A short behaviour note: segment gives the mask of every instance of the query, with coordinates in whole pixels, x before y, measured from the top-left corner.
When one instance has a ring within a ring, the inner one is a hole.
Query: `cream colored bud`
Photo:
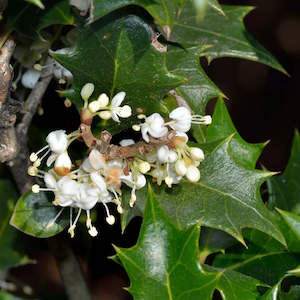
[[[88,105],[89,110],[93,113],[97,112],[101,107],[99,101],[91,101],[93,102],[89,103],[89,107]]]
[[[96,237],[98,234],[98,233],[97,229],[93,226],[93,228],[92,226],[88,232],[92,237]]]
[[[191,182],[195,182],[199,181],[200,177],[200,172],[198,168],[192,165],[191,167],[190,165],[187,169],[186,175],[187,179]]]
[[[38,159],[38,155],[37,157],[36,153],[33,152],[32,154],[31,152],[30,159],[31,162],[34,162]]]
[[[28,174],[31,176],[36,176],[38,173],[38,169],[36,167],[32,166],[31,165],[28,169]]]
[[[126,106],[121,107],[119,113],[118,113],[121,118],[127,118],[131,116],[132,112],[132,110],[130,106],[128,105],[124,105]]]
[[[109,101],[109,100],[108,96],[104,93],[102,93],[98,98],[97,100],[101,108],[106,107],[108,105]]]
[[[139,171],[143,174],[147,173],[150,169],[151,167],[149,163],[145,161],[143,161],[139,163],[138,167]]]
[[[172,187],[173,179],[171,177],[167,176],[165,179],[165,182],[170,189]]]
[[[192,147],[191,149],[190,147],[190,153],[193,160],[200,161],[200,162],[204,160],[204,151],[203,153],[202,149],[196,147]]]
[[[184,176],[186,174],[187,170],[187,169],[183,160],[178,160],[177,162],[176,160],[175,167],[176,173],[180,176]]]
[[[90,83],[86,83],[88,84],[85,84],[81,90],[81,96],[85,101],[89,99],[89,97],[93,94],[94,90],[94,84]]]
[[[106,219],[106,221],[109,225],[113,225],[115,222],[115,217],[113,215],[109,215]]]
[[[102,111],[98,114],[101,119],[106,120],[110,119],[112,116],[111,112],[109,111]]]
[[[36,184],[32,186],[32,192],[35,193],[39,193],[40,189],[40,186],[37,184]]]
[[[134,131],[140,131],[141,127],[138,125],[133,125],[132,128]]]

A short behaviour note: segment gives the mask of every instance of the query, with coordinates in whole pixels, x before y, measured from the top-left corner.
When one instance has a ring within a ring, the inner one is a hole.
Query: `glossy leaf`
[[[45,4],[45,9],[43,10],[22,0],[14,0],[12,1],[8,1],[8,6],[5,12],[6,20],[6,30],[9,31],[15,30],[20,33],[32,39],[41,39],[40,31],[48,26],[56,24],[71,25],[75,22],[69,5],[67,0],[53,1],[47,1]]]
[[[201,146],[205,153],[206,158],[200,165],[201,178],[199,182],[193,183],[183,180],[177,185],[173,185],[171,189],[165,185],[159,186],[155,183],[153,186],[154,191],[161,204],[173,221],[181,227],[185,228],[187,226],[197,223],[201,220],[203,225],[225,231],[243,243],[243,239],[241,229],[245,227],[255,228],[272,236],[276,239],[285,244],[283,236],[275,223],[275,219],[264,205],[259,194],[259,186],[273,173],[269,172],[256,170],[251,170],[242,166],[232,158],[230,144],[232,141],[233,135],[223,140]],[[128,211],[122,216],[123,229],[133,216],[138,215],[142,215],[144,208],[146,197],[146,188],[137,192],[137,200],[135,208]],[[124,203],[128,203],[129,194],[124,197]]]
[[[195,15],[194,8],[191,1],[186,1],[178,19],[175,22],[171,32],[171,40],[181,44],[186,48],[201,45],[211,45],[201,54],[206,57],[210,61],[219,57],[238,57],[263,63],[272,67],[282,72],[285,72],[281,65],[273,57],[267,50],[263,47],[247,32],[243,23],[243,19],[252,9],[251,7],[241,6],[222,6],[224,12],[226,16],[221,16],[215,9],[208,9],[204,20],[200,23]]]
[[[256,287],[259,283],[257,280],[232,271],[222,270],[200,265],[199,260],[198,242],[200,226],[196,225],[184,230],[179,230],[170,220],[159,204],[150,189],[148,200],[146,205],[145,214],[139,238],[136,246],[129,249],[120,248],[116,248],[118,258],[125,268],[128,273],[131,283],[129,290],[136,300],[153,300],[168,299],[177,300],[182,299],[186,300],[199,299],[204,300],[212,298],[213,291],[217,289],[224,295],[224,299],[228,299],[235,300],[240,299],[249,300],[256,299],[258,295]]]
[[[241,245],[236,245],[226,250],[226,253],[217,255],[213,263],[214,266],[236,271],[255,278],[269,285],[273,285],[284,276],[286,272],[298,266],[300,262],[299,257],[295,254],[289,253],[285,247],[277,241],[261,232],[254,230],[247,230],[244,235],[248,248],[246,248]]]
[[[19,199],[15,207],[10,223],[12,225],[25,233],[36,237],[43,238],[49,237],[57,234],[63,230],[68,224],[68,219],[66,214],[62,214],[58,219],[53,225],[49,227],[48,224],[53,220],[60,210],[62,208],[54,206],[48,198],[45,192],[41,192],[37,194],[31,192],[27,192]]]
[[[300,214],[300,183],[298,179],[300,172],[300,139],[299,132],[296,130],[293,142],[290,158],[287,166],[283,174],[278,176],[275,176],[268,181],[269,187],[269,205],[271,209],[276,207],[285,210],[290,211],[296,214]]]
[[[129,104],[133,109],[133,113],[136,113],[135,109],[139,107],[143,109],[146,114],[154,112],[167,112],[166,107],[164,107],[160,101],[163,97],[170,89],[174,88],[183,82],[183,78],[172,74],[166,69],[165,55],[156,50],[151,45],[151,36],[149,26],[143,20],[136,16],[130,15],[122,15],[122,12],[117,12],[109,15],[94,23],[89,27],[80,28],[79,40],[77,49],[72,53],[67,55],[57,54],[53,53],[54,58],[70,70],[74,76],[73,92],[67,93],[68,97],[74,102],[79,110],[83,107],[83,102],[80,96],[80,91],[85,83],[90,82],[95,84],[95,91],[92,98],[96,99],[100,93],[106,92],[110,97],[121,91],[126,91],[126,97],[123,103]],[[126,121],[121,124],[114,124],[116,131],[124,126],[131,126]]]
[[[264,144],[251,144],[247,142],[240,136],[235,127],[231,119],[225,103],[223,99],[218,99],[215,107],[211,125],[207,128],[207,141],[212,142],[223,138],[231,134],[235,134],[230,145],[230,150],[233,157],[244,166],[249,168],[254,169],[257,161],[264,147]]]

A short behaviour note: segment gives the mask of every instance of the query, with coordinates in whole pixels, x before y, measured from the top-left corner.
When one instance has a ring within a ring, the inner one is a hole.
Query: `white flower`
[[[67,150],[68,142],[68,138],[65,132],[65,130],[58,130],[50,132],[46,138],[46,140],[49,146],[51,151],[57,154],[60,154]]]
[[[87,101],[92,94],[93,94],[94,90],[94,84],[92,83],[87,83],[82,87],[81,92],[81,96],[84,101]]]
[[[171,121],[167,124],[173,129],[180,132],[185,132],[189,131],[192,123],[194,124],[198,124],[207,125],[211,123],[211,116],[192,115],[190,111],[187,108],[183,107],[179,107],[175,109],[169,114],[169,118],[173,121]]]
[[[128,105],[121,107],[120,106],[124,99],[126,95],[126,93],[124,92],[118,92],[113,98],[111,102],[110,109],[112,115],[112,119],[117,122],[121,122],[119,121],[119,117],[123,118],[127,118],[131,116],[132,112],[131,111],[131,107]]]
[[[169,150],[168,146],[164,145],[159,148],[157,152],[157,156],[160,162],[165,163],[174,163],[178,158],[178,157],[175,151]]]
[[[40,78],[41,72],[34,69],[28,69],[22,76],[22,77],[21,81],[23,86],[30,89],[33,89],[36,84]]]
[[[90,175],[92,182],[95,183],[98,189],[98,202],[105,203],[111,202],[112,201],[112,197],[110,193],[108,192],[106,183],[105,182],[103,177],[96,172],[94,172],[90,174]]]
[[[196,147],[192,147],[188,150],[190,150],[190,152],[192,159],[196,161],[200,161],[200,162],[204,160],[204,153],[202,149]]]
[[[165,123],[163,118],[162,118],[160,114],[156,113],[154,113],[145,119],[145,124],[144,122],[141,126],[141,130],[143,139],[144,139],[148,144],[150,140],[148,134],[155,138],[159,138],[162,137],[167,134],[168,130],[166,126],[165,128]]]

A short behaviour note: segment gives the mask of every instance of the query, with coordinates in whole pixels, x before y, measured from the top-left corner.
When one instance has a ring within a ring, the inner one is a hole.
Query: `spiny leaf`
[[[217,288],[226,299],[237,300],[237,299],[250,300],[256,299],[258,295],[256,288],[259,282],[256,280],[233,271],[222,270],[213,268],[208,266],[202,267],[199,262],[199,257],[198,242],[200,226],[196,225],[181,231],[172,223],[155,198],[150,188],[143,222],[137,245],[129,249],[116,248],[118,258],[124,266],[128,273],[131,283],[129,290],[136,300],[158,300],[162,299],[183,300],[192,300],[196,299],[207,300],[212,298],[213,291]]]
[[[82,108],[83,103],[79,93],[85,83],[90,82],[95,84],[94,98],[98,97],[100,93],[106,92],[110,97],[121,91],[126,91],[126,97],[124,101],[132,107],[135,114],[135,108],[142,108],[146,114],[153,112],[167,112],[166,108],[159,102],[170,89],[174,88],[183,82],[183,78],[172,74],[167,70],[165,60],[165,55],[156,50],[151,45],[151,35],[149,27],[141,18],[133,15],[127,15],[119,11],[109,15],[94,23],[89,27],[85,27],[80,29],[78,46],[73,53],[65,55],[53,53],[54,58],[70,70],[74,76],[73,92],[67,95],[76,105],[79,110]],[[120,130],[125,126],[129,127],[128,121],[121,124],[114,124],[110,131],[116,131]]]
[[[212,124],[208,128],[206,137],[208,142],[212,142],[223,138],[231,134],[235,134],[232,141],[230,145],[230,150],[233,157],[240,163],[246,167],[254,169],[258,158],[260,156],[265,144],[262,143],[258,144],[252,144],[248,143],[240,136],[235,127],[231,119],[223,99],[218,99],[214,111]]]
[[[226,253],[217,255],[213,263],[214,266],[236,271],[255,278],[269,285],[273,285],[289,270],[297,267],[299,263],[299,259],[297,255],[289,252],[285,247],[271,237],[261,232],[252,229],[244,232],[244,236],[248,247],[247,249],[241,245],[236,245],[226,250]]]
[[[269,205],[271,209],[276,207],[285,210],[290,211],[296,214],[300,214],[300,183],[298,179],[300,172],[300,139],[299,132],[295,131],[294,139],[290,157],[288,164],[283,174],[279,176],[275,176],[268,181],[269,191],[270,196],[269,199]]]
[[[211,47],[206,49],[202,54],[210,61],[219,57],[238,57],[263,63],[280,71],[286,73],[282,67],[264,47],[263,47],[247,32],[243,23],[243,17],[253,9],[251,7],[239,6],[222,6],[225,16],[220,16],[219,13],[212,9],[208,9],[205,17],[203,21],[199,23],[191,1],[186,1],[184,6],[179,16],[175,22],[171,32],[171,40],[181,44],[186,48],[201,45],[211,45]]]
[[[27,192],[19,199],[16,205],[12,216],[10,222],[10,224],[27,234],[37,237],[42,238],[46,238],[57,234],[63,230],[68,224],[68,219],[66,215],[62,214],[56,222],[52,226],[48,226],[52,220],[56,217],[61,208],[55,207],[49,200],[45,192],[41,192],[37,194],[31,192]]]
[[[183,180],[180,183],[169,188],[164,185],[163,186],[153,185],[154,192],[163,207],[174,222],[184,228],[189,225],[197,223],[201,220],[203,225],[225,231],[244,244],[241,232],[241,228],[248,227],[257,229],[270,235],[285,245],[284,239],[276,224],[276,220],[264,205],[260,197],[259,190],[260,184],[273,174],[270,172],[255,170],[251,170],[242,166],[232,158],[230,145],[232,141],[233,135],[223,140],[201,146],[205,153],[205,159],[201,164],[200,168],[201,172],[201,178],[199,182],[193,183]],[[137,198],[136,207],[127,211],[122,218],[123,229],[134,215],[142,215],[144,208],[146,197],[146,188],[137,192]],[[128,204],[130,195],[126,193],[124,202]]]

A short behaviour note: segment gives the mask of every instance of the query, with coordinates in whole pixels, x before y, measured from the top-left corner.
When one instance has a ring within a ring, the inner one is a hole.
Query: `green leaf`
[[[225,96],[207,76],[200,64],[199,57],[206,47],[202,46],[185,49],[169,46],[167,56],[167,64],[168,68],[172,73],[180,75],[185,78],[185,83],[182,84],[175,89],[178,95],[182,97],[196,114],[204,115],[207,102],[213,98]]]
[[[44,9],[45,8],[42,2],[43,1],[37,0],[24,0],[26,1],[37,6],[41,9]]]
[[[248,143],[240,136],[235,127],[231,119],[223,99],[218,99],[215,108],[212,120],[212,124],[207,128],[207,141],[212,142],[226,137],[232,134],[235,134],[230,145],[230,151],[233,157],[241,164],[248,168],[254,169],[258,158],[260,156],[265,144],[262,143],[258,144],[252,144]]]
[[[71,25],[75,22],[72,13],[72,12],[67,0],[53,1],[47,1],[45,9],[41,10],[37,7],[28,3],[23,0],[15,0],[11,1],[8,1],[8,6],[5,12],[6,20],[6,31],[10,32],[14,30],[32,39],[41,39],[40,32],[43,29],[51,25],[60,24],[67,25]],[[35,0],[34,0],[29,2],[40,2]]]
[[[232,141],[233,135],[225,139],[210,144],[200,145],[205,154],[205,159],[200,166],[201,178],[199,182],[193,183],[183,180],[177,185],[173,185],[171,189],[165,185],[159,186],[155,184],[153,188],[161,204],[173,221],[181,227],[185,227],[197,223],[201,220],[203,225],[225,231],[244,244],[241,228],[248,227],[257,229],[270,235],[282,243],[285,244],[282,234],[278,228],[274,217],[262,202],[259,191],[260,185],[274,173],[257,170],[251,170],[242,166],[232,158],[230,145]],[[137,199],[136,206],[132,209],[126,211],[122,218],[122,223],[123,229],[133,216],[138,215],[142,215],[144,208],[146,197],[146,188],[137,191]],[[130,193],[124,195],[125,203],[129,203]]]
[[[24,300],[26,299],[22,298],[16,296],[3,291],[0,291],[0,300]]]
[[[269,201],[269,205],[271,209],[276,207],[285,210],[290,211],[296,214],[300,214],[300,183],[298,179],[300,172],[300,139],[299,132],[295,130],[295,134],[292,147],[291,154],[288,164],[283,174],[279,176],[275,176],[268,181],[269,193],[270,194]]]
[[[0,180],[0,250],[0,269],[7,269],[14,266],[30,263],[31,261],[24,253],[23,244],[20,236],[16,230],[11,227],[8,223],[13,210],[15,201],[19,197],[14,185],[13,185],[10,180]]]
[[[137,244],[133,247],[128,249],[116,248],[117,256],[127,271],[131,282],[129,290],[136,300],[155,300],[168,299],[177,300],[182,299],[186,300],[199,299],[204,300],[212,298],[213,291],[217,289],[224,295],[224,299],[228,299],[235,300],[239,299],[248,300],[256,299],[258,295],[256,287],[259,282],[254,279],[232,271],[215,269],[208,266],[204,268],[200,265],[199,260],[198,240],[199,236],[200,226],[196,225],[184,230],[179,230],[170,220],[159,204],[150,189],[148,200],[146,206],[144,218]]]
[[[278,209],[277,210],[280,214],[282,218],[279,222],[280,227],[282,232],[284,235],[287,242],[288,249],[293,252],[297,252],[300,253],[300,216],[293,213]]]
[[[213,263],[214,266],[236,271],[255,278],[269,285],[274,285],[287,271],[296,267],[299,265],[299,258],[296,254],[289,253],[285,247],[277,241],[263,233],[255,230],[247,230],[244,235],[248,248],[247,249],[241,245],[236,245],[226,250],[226,253],[217,255]]]
[[[90,82],[95,84],[95,91],[92,98],[96,99],[100,93],[106,92],[110,97],[121,91],[126,91],[126,97],[124,102],[132,107],[135,114],[135,108],[142,108],[146,114],[154,112],[167,112],[166,108],[160,101],[167,92],[179,85],[183,82],[183,78],[172,74],[166,69],[165,55],[154,49],[151,43],[151,35],[149,27],[141,18],[133,15],[124,15],[125,12],[118,11],[107,16],[89,26],[80,29],[78,47],[73,53],[65,55],[53,53],[54,58],[62,64],[72,72],[74,76],[73,92],[67,95],[76,105],[79,110],[83,107],[83,102],[80,96],[80,91],[84,84]],[[124,126],[129,128],[130,122],[123,122],[120,124],[114,123],[115,132],[121,130]]]
[[[56,235],[60,232],[66,227],[68,223],[68,219],[66,215],[62,214],[55,223],[51,227],[47,226],[56,216],[61,209],[53,205],[49,200],[45,192],[41,192],[37,194],[31,192],[27,192],[19,199],[16,205],[11,219],[10,224],[27,234],[37,237],[41,238],[45,238]]]
[[[286,73],[282,67],[270,53],[263,47],[247,32],[243,23],[243,17],[254,8],[243,6],[222,6],[225,16],[221,16],[215,9],[208,9],[204,19],[200,24],[195,13],[192,1],[187,1],[178,18],[175,22],[171,32],[171,40],[181,44],[186,48],[201,45],[211,45],[201,55],[206,56],[209,62],[218,57],[238,57],[263,63],[280,71]]]

